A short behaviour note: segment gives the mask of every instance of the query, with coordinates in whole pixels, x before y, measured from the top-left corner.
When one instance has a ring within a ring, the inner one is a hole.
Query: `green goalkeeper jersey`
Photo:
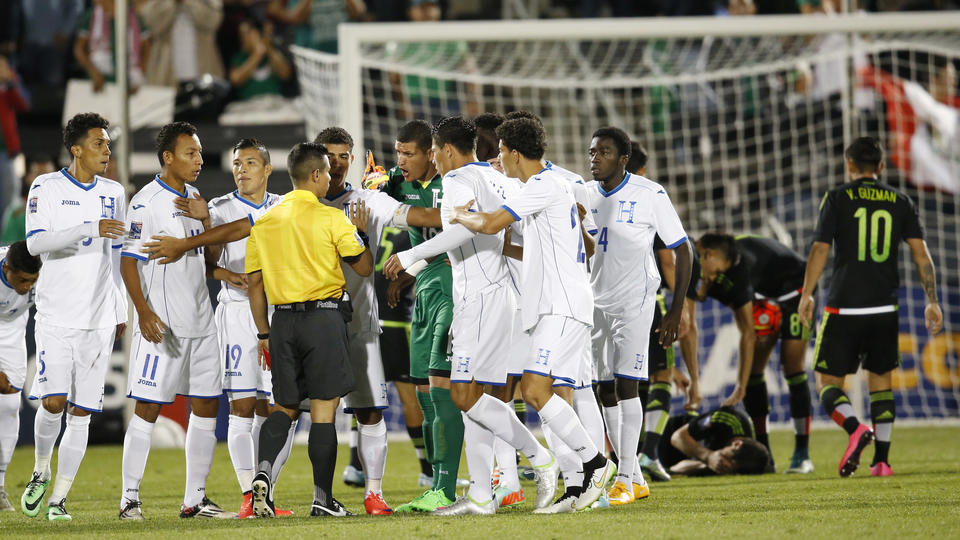
[[[438,174],[428,182],[415,181],[411,182],[405,181],[399,168],[394,166],[388,173],[389,179],[384,189],[389,195],[402,203],[427,208],[439,208],[442,197],[442,177]],[[452,296],[452,277],[451,268],[447,262],[447,254],[441,254],[428,264],[428,266],[419,272],[416,277],[417,292],[430,289],[440,289],[444,294]],[[441,229],[430,227],[410,227],[408,231],[411,245],[416,246],[436,236]]]

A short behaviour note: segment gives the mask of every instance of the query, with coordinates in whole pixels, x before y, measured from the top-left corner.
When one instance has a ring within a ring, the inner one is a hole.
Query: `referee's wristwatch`
[[[266,333],[257,333],[257,336],[258,340],[265,340],[269,339],[270,333],[268,332]]]

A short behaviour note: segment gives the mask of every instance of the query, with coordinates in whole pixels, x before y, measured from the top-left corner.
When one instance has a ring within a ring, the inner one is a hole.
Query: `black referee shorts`
[[[295,408],[303,399],[331,399],[344,396],[354,389],[355,381],[348,353],[346,324],[341,313],[332,309],[318,309],[311,311],[274,311],[271,327],[270,342],[273,396],[278,405]]]

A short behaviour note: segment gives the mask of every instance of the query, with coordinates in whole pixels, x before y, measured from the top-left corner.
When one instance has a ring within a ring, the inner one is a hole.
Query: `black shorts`
[[[671,369],[675,366],[675,353],[672,345],[665,349],[659,342],[660,335],[657,331],[662,323],[663,317],[666,311],[665,299],[663,295],[658,294],[656,298],[657,302],[654,308],[654,317],[651,325],[648,352],[649,359],[648,370],[648,376],[651,377],[658,372]]]
[[[275,402],[282,406],[293,406],[305,399],[331,399],[344,396],[355,388],[355,380],[348,353],[346,324],[342,314],[336,309],[318,309],[313,311],[298,312],[294,311],[275,311],[271,326],[270,342],[273,395]]]
[[[900,357],[898,341],[899,333],[898,313],[895,311],[886,313],[866,315],[843,315],[825,312],[818,330],[814,355],[814,371],[839,377],[855,373],[861,365],[866,370],[876,374],[884,374],[900,366]]]
[[[409,340],[410,322],[384,321],[382,325],[382,332],[379,337],[382,362],[386,381],[393,382],[411,383],[409,359]]]
[[[781,313],[780,331],[779,331],[781,340],[800,340],[809,341],[811,334],[811,330],[801,323],[798,309],[801,296],[799,295],[793,298],[778,303]]]

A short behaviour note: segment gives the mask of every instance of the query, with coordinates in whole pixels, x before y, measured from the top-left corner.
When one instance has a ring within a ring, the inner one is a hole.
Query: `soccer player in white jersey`
[[[191,411],[186,438],[186,483],[180,517],[236,517],[234,513],[224,511],[206,497],[205,488],[216,443],[215,431],[219,397],[222,392],[222,371],[220,367],[216,330],[205,278],[204,250],[198,249],[174,264],[162,267],[140,254],[143,242],[155,233],[182,237],[200,234],[204,228],[202,222],[185,216],[173,203],[178,197],[191,198],[199,192],[193,185],[203,168],[202,147],[195,127],[185,122],[176,122],[162,127],[157,137],[157,155],[163,170],[131,199],[121,264],[123,279],[137,313],[129,361],[128,397],[136,400],[135,413],[131,418],[124,440],[120,519],[143,519],[139,490],[150,448],[152,431],[163,404],[172,403],[178,394],[191,398]]]
[[[667,347],[676,339],[692,265],[692,257],[680,219],[663,187],[643,177],[627,173],[625,167],[630,155],[630,139],[621,129],[606,127],[594,132],[589,151],[592,174],[596,180],[587,186],[588,202],[599,230],[595,255],[592,261],[591,278],[596,308],[594,314],[594,350],[607,350],[596,360],[602,363],[600,371],[612,374],[615,381],[618,408],[608,407],[608,433],[620,460],[617,478],[608,495],[611,505],[626,504],[649,495],[649,489],[643,479],[636,456],[643,419],[643,407],[638,394],[638,382],[648,378],[649,333],[657,303],[656,296],[660,280],[656,266],[653,239],[657,233],[669,249],[674,249],[676,254],[674,299],[660,329],[660,344]]]
[[[73,158],[69,167],[35,178],[29,192],[26,222],[28,251],[42,258],[44,266],[36,286],[38,368],[30,398],[43,400],[35,421],[36,457],[33,474],[21,498],[21,510],[31,518],[40,513],[42,500],[50,480],[50,462],[54,444],[60,434],[62,411],[67,407],[66,429],[60,443],[57,478],[47,505],[47,519],[52,520],[71,520],[64,503],[87,447],[90,413],[101,411],[105,376],[114,342],[126,328],[126,298],[120,285],[119,266],[120,237],[123,233],[125,195],[121,184],[100,176],[110,163],[108,121],[92,112],[73,116],[65,128],[63,142]]]
[[[29,254],[25,241],[17,241],[9,246],[0,248],[0,511],[14,511],[4,487],[6,469],[9,464],[19,436],[19,412],[21,404],[21,390],[24,384],[27,364],[27,353],[25,336],[29,310],[34,303],[35,295],[34,285],[38,279],[41,266],[40,257]]]
[[[582,510],[597,500],[613,473],[613,464],[601,455],[568,402],[554,392],[554,380],[560,380],[572,384],[581,379],[585,350],[589,342],[593,303],[586,267],[587,255],[572,186],[568,181],[546,167],[543,159],[546,143],[543,126],[527,117],[504,122],[497,130],[500,141],[500,160],[506,174],[517,177],[525,184],[519,193],[510,197],[498,208],[482,208],[472,211],[472,201],[455,207],[450,217],[451,223],[460,223],[470,230],[488,235],[497,235],[516,221],[524,221],[524,252],[521,280],[522,327],[529,333],[529,349],[522,360],[524,365],[521,387],[525,400],[538,410],[543,421],[557,439],[576,452],[583,464],[584,480],[580,490],[570,486],[561,501],[572,510]],[[541,510],[548,513],[557,511],[554,504]]]
[[[492,514],[496,512],[496,500],[490,486],[494,438],[498,437],[523,453],[534,467],[538,489],[536,507],[543,508],[550,504],[556,489],[558,466],[551,452],[543,447],[503,401],[484,393],[484,385],[504,386],[509,372],[517,373],[518,359],[511,355],[516,299],[503,253],[503,234],[499,228],[495,235],[480,235],[450,221],[458,205],[489,212],[499,208],[511,187],[511,181],[485,162],[477,162],[475,151],[476,129],[472,122],[458,116],[441,119],[433,132],[433,152],[438,171],[443,175],[443,199],[440,206],[445,230],[428,241],[391,257],[384,267],[385,274],[392,278],[419,260],[446,251],[451,260],[453,281],[454,316],[452,327],[451,398],[464,414],[465,453],[471,481],[468,493],[450,506],[436,510],[437,515]]]

